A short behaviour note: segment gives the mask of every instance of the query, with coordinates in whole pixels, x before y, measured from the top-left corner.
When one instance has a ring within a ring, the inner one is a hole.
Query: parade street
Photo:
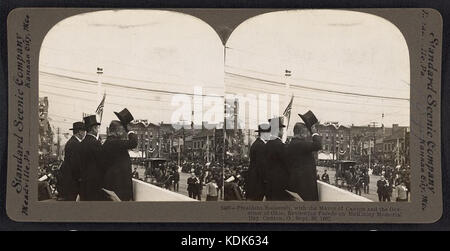
[[[376,202],[378,201],[377,188],[377,182],[380,178],[380,176],[379,176],[371,174],[370,175],[369,194],[365,194],[363,190],[361,192],[361,196]],[[328,168],[320,166],[317,166],[317,170],[319,175],[320,175],[321,177],[324,172],[324,170],[327,170],[328,175],[329,173],[330,181],[331,185],[334,185],[335,181],[335,170],[332,168]],[[347,188],[343,188],[341,189],[345,189]],[[393,198],[395,198],[394,195]]]
[[[369,194],[364,194],[363,190],[361,196],[376,202],[378,201],[377,188],[376,184],[380,177],[381,176],[373,175],[371,173],[370,177]],[[187,180],[191,174],[187,173],[180,172],[179,190],[178,193],[188,196],[187,185]],[[329,175],[331,184],[334,185],[335,179],[335,171],[333,168],[329,168],[318,166],[317,169],[320,176],[324,173],[325,169]],[[143,167],[139,166],[137,169],[140,178],[142,179],[146,176],[144,174],[145,170]],[[202,201],[205,201],[206,199],[205,191],[202,191]],[[393,194],[392,198],[395,198],[395,194]],[[170,188],[173,190],[173,187]],[[347,188],[341,188],[346,189]]]
[[[186,196],[190,196],[188,195],[187,186],[187,180],[191,174],[187,173],[180,172],[180,176],[179,187],[178,193]],[[145,177],[145,171],[144,167],[140,166],[138,166],[137,171],[139,175],[139,178],[142,179]],[[204,190],[203,189],[201,199],[202,201],[206,201],[206,194]],[[171,186],[170,190],[173,191],[173,186]],[[137,165],[133,165],[133,170],[136,166]]]

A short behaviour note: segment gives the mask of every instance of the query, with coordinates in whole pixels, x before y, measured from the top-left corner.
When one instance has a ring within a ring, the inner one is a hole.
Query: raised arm
[[[114,143],[114,146],[120,149],[124,149],[126,150],[133,149],[137,147],[138,143],[137,135],[132,131],[128,132],[128,139],[126,140],[114,140],[113,145]]]
[[[313,134],[312,139],[312,141],[301,141],[293,143],[295,147],[295,149],[299,149],[299,151],[306,152],[313,152],[318,151],[322,149],[322,137],[318,134]]]

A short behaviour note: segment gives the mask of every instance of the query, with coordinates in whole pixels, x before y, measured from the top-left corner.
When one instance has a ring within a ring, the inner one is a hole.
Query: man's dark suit
[[[316,168],[315,159],[312,153],[321,149],[321,137],[317,135],[313,135],[312,142],[297,138],[293,138],[287,147],[286,154],[289,170],[289,190],[298,193],[304,201],[318,201],[317,175]]]
[[[262,201],[265,195],[266,187],[268,183],[267,176],[267,161],[266,144],[261,138],[257,138],[251,146],[250,151],[250,164],[249,169],[247,175],[246,188],[247,200]]]
[[[103,167],[104,167],[103,163],[102,148],[101,142],[91,135],[87,134],[83,141],[81,143],[81,170],[80,174],[81,178],[80,183],[80,201],[102,201],[106,200],[106,193],[100,189],[102,189],[104,173]]]
[[[72,136],[67,142],[64,149],[65,153],[64,161],[60,168],[59,185],[60,190],[59,192],[60,196],[63,200],[70,201],[75,201],[79,193],[80,183],[79,185],[80,173],[80,165],[81,167],[80,158],[80,148],[81,142],[75,137],[77,136]]]
[[[133,199],[132,172],[131,160],[128,151],[130,149],[136,148],[138,143],[137,136],[133,133],[128,133],[128,140],[123,140],[111,138],[108,138],[103,145],[103,152],[105,169],[104,188],[115,192],[122,201],[129,201]]]
[[[266,143],[267,159],[267,165],[268,189],[267,200],[276,201],[281,201],[292,200],[291,196],[284,190],[288,188],[288,169],[286,161],[285,152],[285,145],[280,138],[275,138],[277,139],[270,140]]]

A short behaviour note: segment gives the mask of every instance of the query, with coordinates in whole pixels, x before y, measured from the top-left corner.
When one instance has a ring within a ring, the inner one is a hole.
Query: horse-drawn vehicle
[[[169,166],[169,160],[166,158],[156,157],[148,158],[144,160],[145,173],[144,174],[144,181],[157,186],[166,188],[170,188],[172,174],[171,170]]]
[[[356,162],[351,160],[339,160],[334,163],[335,171],[336,169],[335,180],[335,185],[338,187],[344,187],[350,185],[353,175],[355,175],[355,166]]]

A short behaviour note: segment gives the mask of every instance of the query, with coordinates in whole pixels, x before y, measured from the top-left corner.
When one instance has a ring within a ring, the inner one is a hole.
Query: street
[[[180,175],[179,188],[177,193],[187,196],[189,196],[187,189],[187,179],[189,178],[190,174],[181,172],[179,173]],[[139,178],[142,179],[145,177],[145,168],[142,166],[137,166],[137,171],[139,175]],[[204,188],[202,192],[201,199],[202,201],[206,201],[206,194]],[[173,191],[173,186],[169,189],[172,191]],[[133,165],[133,170],[136,166],[137,165]]]
[[[365,194],[362,188],[361,195],[362,196],[373,201],[378,202],[377,186],[377,182],[380,178],[380,176],[374,175],[370,174],[369,194]],[[328,168],[320,166],[317,166],[317,170],[320,177],[321,177],[324,172],[324,170],[327,170],[328,175],[329,173],[330,181],[331,185],[335,185],[335,170],[332,168]],[[393,192],[393,198],[395,198],[395,194]]]
[[[380,178],[380,176],[370,174],[369,194],[365,194],[363,190],[362,191],[361,196],[373,201],[378,202],[377,187],[376,183]],[[180,176],[179,187],[178,193],[183,195],[188,196],[187,185],[187,180],[191,174],[187,173],[180,172]],[[335,170],[332,168],[328,168],[320,166],[317,166],[317,170],[320,177],[324,172],[325,169],[329,175],[331,185],[334,185],[335,181]],[[142,166],[138,166],[137,171],[139,175],[139,178],[143,179],[145,176],[145,170]],[[204,201],[206,200],[206,195],[204,189],[202,192],[201,200]],[[396,196],[395,189],[392,195],[391,201],[395,201]],[[170,189],[173,191],[173,185]],[[133,165],[134,170],[135,165]],[[346,188],[341,188],[344,189]]]

